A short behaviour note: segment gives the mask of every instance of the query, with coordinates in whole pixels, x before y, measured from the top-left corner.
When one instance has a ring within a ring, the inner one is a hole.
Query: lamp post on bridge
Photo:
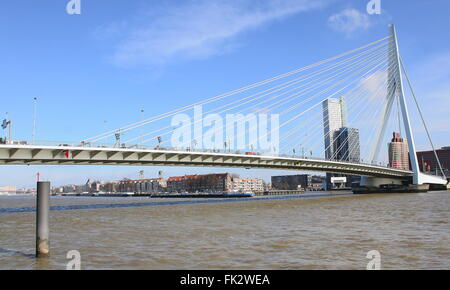
[[[121,135],[122,135],[120,131],[120,129],[116,131],[115,136],[116,144],[115,142],[115,147],[119,147],[118,148],[122,145],[120,144],[121,142]]]
[[[161,136],[159,136],[157,137],[158,143],[158,147],[157,145],[158,149],[160,149],[160,146],[162,142],[162,140]]]
[[[8,120],[8,112],[6,112],[6,117],[3,121],[2,126],[3,129],[9,128],[9,132],[7,140],[5,140],[5,143],[10,144],[12,144],[12,121],[10,120]]]

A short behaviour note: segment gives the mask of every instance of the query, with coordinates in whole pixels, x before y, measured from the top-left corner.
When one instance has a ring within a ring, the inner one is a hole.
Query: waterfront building
[[[102,185],[102,190],[100,191],[107,193],[116,193],[118,190],[118,183],[116,182],[104,182]]]
[[[76,191],[76,185],[70,184],[72,185],[66,185],[62,186],[62,193],[75,193]]]
[[[233,189],[234,191],[247,192],[260,192],[264,191],[264,187],[265,188],[263,179],[255,178],[233,178],[232,183],[233,181]]]
[[[390,167],[403,170],[410,170],[409,160],[408,147],[407,139],[401,138],[400,133],[393,132],[393,137],[390,143],[388,143],[389,164],[389,168]]]
[[[272,176],[271,181],[271,185],[272,183],[271,189],[276,190],[306,190],[313,191],[324,190],[325,186],[325,176],[315,175],[302,174],[300,175]]]
[[[3,194],[9,194],[16,193],[17,189],[16,186],[0,186],[0,195]]]
[[[76,185],[75,187],[75,191],[77,194],[88,193],[90,192],[90,186],[87,184],[83,184],[81,185]]]
[[[227,173],[220,174],[214,174],[198,175],[188,176],[186,186],[186,191],[191,192],[228,192],[232,190],[232,178],[231,174]]]
[[[311,180],[311,182],[308,188],[309,190],[314,191],[320,191],[325,190],[326,184],[326,177],[321,175],[312,175]]]
[[[228,192],[232,191],[233,187],[232,178],[231,174],[227,173],[220,174],[191,175],[172,177],[168,178],[167,183],[167,190],[172,193],[181,192],[188,192],[192,193],[199,192]]]
[[[143,179],[131,180],[127,179],[121,180],[118,184],[118,192],[131,192],[139,194],[146,194],[164,192],[167,187],[167,182],[162,178],[156,178],[154,179]]]
[[[87,183],[88,191],[90,193],[97,193],[101,191],[103,183],[99,181],[90,181],[90,179]]]
[[[185,191],[185,182],[186,176],[177,176],[175,177],[169,177],[167,180],[167,191],[170,193],[179,193]]]
[[[420,169],[424,172],[432,174],[440,174],[439,166],[433,151],[421,151],[417,153]],[[436,150],[439,159],[442,167],[446,176],[450,178],[450,146],[446,146]]]
[[[277,176],[273,176],[271,177],[272,189],[279,190],[294,190],[307,189],[309,185],[311,182],[311,175],[303,174],[299,175],[293,175]]]

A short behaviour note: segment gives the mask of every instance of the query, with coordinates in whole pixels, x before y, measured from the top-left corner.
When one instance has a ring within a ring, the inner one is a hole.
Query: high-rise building
[[[360,162],[360,145],[359,130],[354,128],[343,127],[338,130],[334,132],[334,155],[332,159],[340,161],[354,162],[356,163]],[[340,174],[327,174],[327,189],[335,188],[348,187],[352,187],[352,184],[360,182],[360,177],[356,176]],[[345,180],[345,182],[335,182],[337,181],[341,181]],[[345,179],[341,178],[345,177]]]
[[[393,132],[393,138],[389,144],[388,142],[389,163],[389,167],[404,170],[410,170],[409,161],[408,148],[408,144],[406,139],[401,138],[400,133]]]
[[[356,163],[360,162],[360,145],[359,130],[354,128],[343,127],[338,130],[334,132],[334,159],[341,161],[347,161]]]
[[[334,151],[334,133],[341,128],[346,126],[347,121],[347,117],[345,99],[342,97],[338,99],[328,99],[323,102],[323,120],[324,132],[325,154],[325,158],[329,159],[333,157]]]
[[[360,162],[360,150],[359,131],[356,129],[347,127],[347,109],[345,99],[341,97],[338,99],[328,99],[323,102],[323,120],[324,132],[325,158],[328,159],[340,160],[354,162]],[[353,182],[359,181],[359,177],[327,173],[326,176],[326,189],[332,189],[334,186],[332,182],[332,177],[346,177],[345,187],[350,187]]]

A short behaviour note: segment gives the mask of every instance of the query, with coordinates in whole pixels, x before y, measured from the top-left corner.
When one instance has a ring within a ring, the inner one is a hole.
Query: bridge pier
[[[401,185],[403,184],[401,179],[384,178],[378,177],[367,177],[363,176],[362,178],[361,176],[361,181],[360,185],[365,187],[374,188],[378,188],[382,185],[389,184]]]
[[[49,242],[49,210],[50,188],[50,182],[38,182],[37,185],[36,223],[36,258],[44,257],[48,257],[50,253]]]
[[[406,180],[389,178],[375,177],[367,177],[363,176],[361,179],[360,186],[358,187],[352,188],[352,190],[355,194],[376,193],[402,193],[427,192],[430,188],[430,184],[414,184],[412,180]]]

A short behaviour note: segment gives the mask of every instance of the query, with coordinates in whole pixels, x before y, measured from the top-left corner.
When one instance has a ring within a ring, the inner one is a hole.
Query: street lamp
[[[117,132],[116,130],[115,136],[116,144],[115,142],[115,147],[118,147],[118,149],[121,145],[121,135],[120,128]]]
[[[2,126],[3,129],[5,129],[9,127],[8,143],[8,144],[12,144],[12,121],[10,120],[8,120],[8,112],[6,112],[6,117],[3,121]]]
[[[161,136],[159,136],[157,137],[158,143],[158,150],[162,142],[162,140]]]

